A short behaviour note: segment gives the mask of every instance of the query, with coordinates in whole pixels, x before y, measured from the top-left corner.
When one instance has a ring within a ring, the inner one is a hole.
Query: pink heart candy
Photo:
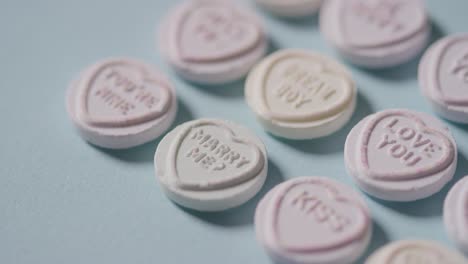
[[[288,184],[284,184],[276,193],[272,200],[269,211],[271,216],[270,230],[267,234],[269,243],[274,243],[273,247],[278,247],[289,252],[296,252],[309,253],[341,247],[361,238],[368,228],[369,218],[366,210],[360,202],[348,192],[333,185],[331,181],[325,181],[318,178],[305,178],[300,181],[292,181]]]
[[[209,62],[223,60],[235,57],[248,51],[256,47],[261,38],[261,30],[259,25],[251,19],[247,18],[231,6],[221,1],[217,2],[215,1],[194,1],[194,4],[187,8],[180,17],[177,28],[176,41],[180,55],[185,60],[195,62]]]
[[[171,93],[167,84],[164,80],[159,78],[154,74],[150,74],[148,69],[145,66],[138,63],[124,60],[117,60],[103,63],[90,70],[90,74],[83,80],[83,85],[84,89],[81,90],[81,117],[89,124],[99,127],[110,127],[129,126],[141,124],[155,119],[165,114],[167,111],[171,102]]]
[[[429,127],[418,117],[410,113],[395,110],[378,113],[369,120],[360,139],[361,165],[368,176],[375,179],[392,181],[407,180],[429,176],[441,171],[448,167],[452,162],[454,158],[454,147],[451,141],[442,133]]]
[[[350,45],[358,47],[367,48],[384,46],[394,44],[405,40],[415,35],[425,27],[427,20],[427,16],[424,10],[423,3],[419,0],[347,0],[342,2],[341,7],[341,26],[344,38]]]

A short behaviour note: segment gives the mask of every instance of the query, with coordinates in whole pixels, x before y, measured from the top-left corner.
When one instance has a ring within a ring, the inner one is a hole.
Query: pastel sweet
[[[458,182],[451,190],[445,200],[444,207],[444,219],[445,227],[449,235],[456,243],[461,250],[468,254],[468,175]]]
[[[255,226],[257,239],[265,248],[271,257],[279,263],[316,264],[347,264],[352,263],[361,256],[369,244],[372,233],[372,223],[367,206],[361,197],[349,187],[328,178],[316,177],[302,177],[290,180],[275,187],[260,201],[255,214]]]
[[[245,95],[248,104],[266,130],[277,136],[292,139],[311,139],[330,135],[344,126],[350,119],[355,110],[357,90],[351,75],[344,66],[320,54],[302,50],[281,50],[271,55],[260,62],[248,76],[245,88]]]
[[[347,138],[345,146],[345,160],[347,171],[354,179],[361,189],[371,195],[384,200],[397,201],[412,201],[425,198],[441,190],[453,177],[457,163],[457,148],[454,140],[447,127],[438,120],[426,114],[403,109],[391,109],[374,114],[364,119],[353,128]]]
[[[431,26],[423,0],[349,0],[345,1],[339,0],[329,0],[324,3],[320,15],[320,24],[321,32],[330,43],[338,50],[340,54],[354,64],[369,68],[380,68],[396,66],[410,60],[418,55],[427,45],[431,31]]]
[[[250,199],[260,190],[264,183],[267,175],[268,161],[265,147],[261,140],[245,128],[232,122],[214,119],[201,119],[183,124],[177,127],[165,136],[158,146],[155,155],[155,168],[157,177],[167,196],[176,203],[185,207],[201,211],[220,211],[241,205]]]
[[[84,139],[93,144],[104,148],[119,149],[133,147],[150,141],[158,137],[168,129],[174,121],[177,111],[177,100],[175,90],[171,83],[154,67],[133,59],[123,58],[114,58],[101,61],[85,69],[78,79],[74,80],[68,90],[66,102],[68,113],[74,124]]]
[[[291,0],[287,1],[281,0],[256,0],[258,4],[259,4],[267,10],[276,15],[283,17],[293,18],[298,17],[302,17],[314,14],[318,12],[322,3],[322,0]]]
[[[163,22],[160,27],[159,42],[161,52],[171,66],[184,78],[193,82],[205,84],[219,84],[234,81],[245,76],[248,72],[266,53],[268,46],[268,41],[261,22],[254,14],[231,1],[223,0],[190,0],[184,2],[175,8]]]
[[[450,250],[434,242],[418,240],[406,240],[392,243],[380,249],[371,256],[364,264],[433,264],[467,264],[468,262],[461,254]]]
[[[419,82],[422,93],[429,101],[436,112],[442,116],[455,122],[468,123],[468,93],[466,92],[468,88],[468,34],[460,34],[446,37],[433,44],[423,57],[420,64],[419,71]]]

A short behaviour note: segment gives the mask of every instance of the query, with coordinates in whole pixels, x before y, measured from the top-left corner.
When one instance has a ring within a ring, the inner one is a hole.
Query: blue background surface
[[[156,50],[155,40],[157,24],[168,9],[179,1],[148,0],[83,0],[79,1],[61,0],[26,1],[2,0],[0,7],[0,136],[0,263],[185,263],[264,264],[271,263],[254,236],[253,215],[258,200],[273,186],[288,178],[309,175],[329,176],[353,186],[343,167],[343,146],[347,132],[362,118],[375,111],[388,108],[403,107],[431,113],[429,106],[419,94],[417,82],[417,60],[391,70],[371,71],[350,67],[359,86],[359,105],[352,122],[337,134],[320,140],[297,142],[277,140],[264,132],[244,102],[242,82],[216,88],[196,87],[177,78],[163,62]],[[96,148],[84,142],[75,132],[67,116],[64,104],[65,92],[69,82],[82,68],[99,59],[115,55],[136,57],[157,65],[170,75],[177,87],[180,109],[176,124],[199,117],[218,117],[234,120],[252,129],[265,141],[270,155],[270,171],[267,182],[260,195],[242,207],[225,212],[207,214],[183,210],[166,199],[159,187],[154,175],[153,156],[158,140],[132,150],[110,151]],[[443,229],[441,217],[443,200],[447,192],[446,188],[440,194],[418,202],[399,204],[378,202],[366,196],[375,221],[375,232],[370,252],[390,241],[408,238],[433,239],[452,247]],[[319,35],[316,17],[293,22],[275,18],[259,10],[267,25],[275,48],[289,47],[311,49],[335,56],[333,51]],[[468,29],[468,0],[431,0],[428,4],[434,25],[434,38]],[[460,156],[456,180],[468,172],[468,127],[449,124],[459,144]]]

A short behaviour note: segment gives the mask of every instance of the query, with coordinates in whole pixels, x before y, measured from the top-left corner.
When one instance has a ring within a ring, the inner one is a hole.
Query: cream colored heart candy
[[[426,241],[420,241],[417,240],[413,241],[403,241],[395,242],[380,249],[371,256],[364,264],[440,264],[467,264],[468,262],[461,254],[450,250],[434,242]]]
[[[265,147],[261,140],[245,128],[232,122],[214,119],[201,119],[183,124],[177,127],[165,136],[158,146],[155,155],[155,167],[156,175],[167,196],[176,203],[188,208],[201,211],[219,211],[238,206],[248,201],[260,190],[264,183],[267,175],[268,161]]]
[[[265,129],[277,136],[292,139],[312,139],[327,136],[342,128],[351,118],[356,106],[357,89],[351,75],[343,65],[318,53],[300,50],[281,50],[264,59],[249,75],[246,84],[245,91],[247,103],[255,113],[258,119]]]
[[[133,147],[150,141],[158,137],[168,129],[174,121],[177,110],[177,101],[175,89],[165,76],[153,67],[137,60],[125,58],[114,58],[101,61],[85,69],[78,79],[72,82],[67,94],[66,102],[69,115],[83,138],[93,144],[104,148],[119,149]]]

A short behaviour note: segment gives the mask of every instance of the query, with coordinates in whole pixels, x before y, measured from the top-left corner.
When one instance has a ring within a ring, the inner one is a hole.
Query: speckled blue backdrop
[[[79,1],[61,0],[23,1],[1,0],[0,8],[0,263],[66,263],[70,264],[87,263],[176,263],[231,264],[246,263],[263,264],[271,263],[254,237],[253,214],[260,197],[273,186],[288,178],[307,175],[329,176],[353,186],[352,180],[346,175],[343,163],[343,147],[346,135],[353,125],[366,115],[385,108],[403,107],[431,113],[429,106],[419,94],[417,82],[417,60],[392,70],[370,71],[350,67],[360,88],[359,105],[352,122],[337,134],[320,140],[301,142],[280,141],[266,134],[256,121],[244,102],[242,82],[218,88],[195,87],[177,78],[164,64],[155,47],[156,26],[168,8],[180,1],[146,0],[83,0]],[[240,122],[255,131],[265,142],[270,154],[270,171],[267,182],[260,195],[242,207],[227,212],[207,214],[183,210],[167,200],[160,189],[154,175],[153,156],[158,140],[132,150],[110,151],[95,148],[81,140],[70,124],[64,106],[65,91],[69,82],[82,68],[98,59],[114,55],[134,56],[158,65],[172,77],[180,97],[177,124],[198,117],[220,117]],[[441,217],[443,200],[448,188],[426,200],[406,204],[380,203],[366,196],[375,220],[375,232],[370,251],[394,240],[409,238],[432,239],[452,247],[443,229]],[[316,17],[294,22],[274,18],[259,10],[268,26],[275,48],[295,47],[316,50],[336,57],[318,32]],[[434,39],[447,34],[468,30],[468,0],[429,0],[428,4],[433,21]],[[459,144],[460,154],[457,179],[468,173],[468,127],[449,124]]]

